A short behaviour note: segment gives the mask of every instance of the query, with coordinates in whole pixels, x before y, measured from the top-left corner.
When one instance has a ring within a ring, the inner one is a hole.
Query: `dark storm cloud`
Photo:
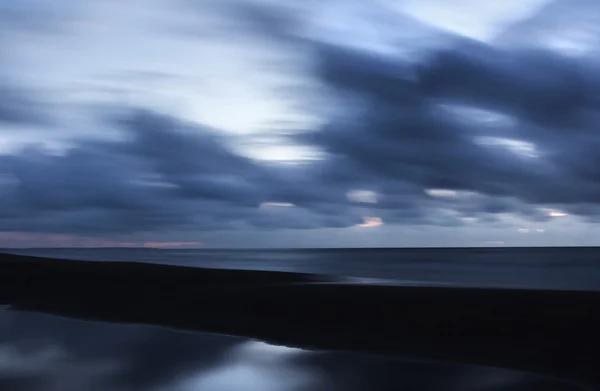
[[[422,81],[432,96],[444,96],[457,102],[467,102],[513,115],[519,122],[518,131],[513,134],[520,139],[534,144],[539,151],[540,158],[523,163],[518,167],[521,172],[535,168],[534,163],[542,163],[530,176],[525,183],[516,182],[509,190],[529,203],[550,202],[565,203],[598,202],[600,193],[597,181],[599,177],[597,148],[600,144],[600,135],[597,130],[600,105],[595,92],[600,81],[598,63],[592,59],[574,59],[561,57],[557,54],[531,51],[526,53],[501,50],[485,45],[477,45],[477,47],[459,47],[447,52],[439,54],[422,75]],[[511,170],[510,175],[516,174],[515,170]]]
[[[555,205],[567,208],[582,203],[597,203],[600,199],[598,148],[600,141],[597,125],[600,115],[600,103],[595,92],[600,81],[598,62],[593,59],[576,59],[535,48],[515,50],[502,49],[480,42],[457,38],[445,49],[433,50],[427,55],[408,62],[362,50],[314,42],[315,73],[343,114],[333,117],[320,129],[301,136],[302,141],[322,148],[331,155],[323,175],[358,183],[371,181],[371,189],[378,189],[380,183],[397,182],[421,189],[439,188],[473,192],[484,196],[470,207],[482,213],[518,212],[531,217],[537,214],[527,206]],[[512,120],[512,124],[485,124],[475,118],[450,116],[443,106],[448,104],[491,111]],[[407,195],[405,191],[388,189],[381,196],[390,198]],[[412,201],[423,206],[427,199],[413,193]],[[512,202],[501,201],[512,197]]]
[[[252,3],[241,8],[227,7],[245,29],[286,43],[291,49],[311,57],[311,79],[322,90],[321,105],[314,110],[327,113],[322,126],[290,137],[295,143],[312,145],[325,153],[324,158],[295,165],[268,165],[240,155],[220,132],[161,113],[134,109],[101,118],[108,127],[121,131],[121,139],[101,142],[90,139],[71,140],[69,148],[58,153],[34,146],[0,156],[0,191],[3,202],[0,208],[0,230],[97,234],[105,235],[150,232],[255,229],[346,227],[362,223],[364,217],[379,217],[386,223],[454,226],[464,224],[463,217],[492,223],[500,213],[513,213],[538,222],[549,218],[541,208],[559,208],[583,217],[596,217],[600,199],[599,136],[596,126],[600,117],[600,99],[594,94],[600,84],[599,63],[592,58],[574,58],[538,48],[511,49],[435,31],[436,43],[412,57],[392,52],[384,54],[302,35],[305,9],[266,4]],[[0,87],[0,122],[7,124],[41,123],[35,100],[19,91]],[[347,199],[348,191],[367,190],[376,194],[376,203]],[[435,196],[429,189],[455,190],[456,196]],[[456,108],[480,110],[466,115],[456,114]],[[400,15],[403,25],[422,25]],[[505,119],[480,119],[481,113]]]
[[[391,78],[389,72],[393,64],[383,67],[376,63],[369,65],[362,58],[365,53],[356,53],[357,61],[352,60],[353,52],[348,51],[341,62],[337,48],[335,52],[319,50],[321,62],[318,70],[324,82],[346,98],[348,92],[356,92],[359,100],[353,113],[332,121],[316,132],[310,133],[306,137],[310,142],[323,148],[334,156],[340,163],[331,165],[331,172],[344,172],[345,168],[355,166],[358,170],[353,170],[353,175],[359,173],[366,178],[375,178],[379,181],[397,181],[407,183],[422,189],[433,188],[480,191],[494,195],[511,195],[510,185],[532,180],[535,176],[536,164],[527,166],[509,151],[501,149],[488,150],[474,142],[472,129],[444,114],[424,91],[419,80],[404,77],[402,72]]]
[[[588,125],[584,110],[597,110],[600,102],[593,92],[600,83],[598,75],[599,68],[597,62],[565,57],[555,53],[534,49],[515,51],[500,49],[481,43],[462,44],[435,54],[431,62],[423,66],[420,81],[430,95],[440,97],[447,97],[455,102],[468,104],[499,111],[543,127],[548,131],[566,126],[586,129]]]
[[[409,61],[343,45],[296,38],[315,60],[314,73],[328,95],[332,114],[324,126],[295,139],[322,149],[328,153],[327,161],[315,164],[313,183],[334,185],[338,189],[366,188],[378,191],[380,202],[371,209],[402,207],[399,212],[382,215],[386,221],[395,221],[395,215],[413,215],[420,222],[429,222],[428,207],[446,207],[471,217],[514,212],[533,221],[546,221],[549,215],[538,208],[551,206],[576,211],[580,216],[597,210],[586,205],[595,205],[600,199],[598,148],[600,141],[597,125],[600,119],[600,101],[595,94],[600,82],[600,64],[593,58],[572,57],[537,47],[502,47],[448,34],[438,40],[445,43],[441,48],[427,50]],[[299,17],[266,8],[246,14],[258,25],[260,33],[276,31],[272,35],[291,43],[298,32]],[[444,109],[446,105],[490,111],[494,115],[510,119],[510,123],[482,121],[472,116],[453,117]],[[440,188],[475,193],[478,197],[461,197],[440,201],[424,195],[427,188]],[[539,13],[564,22],[559,13],[550,11],[560,8],[557,1]],[[528,22],[535,28],[542,16],[537,16]]]
[[[47,232],[114,234],[159,231],[171,228],[197,231],[244,228],[311,228],[349,226],[362,221],[361,216],[341,208],[336,215],[321,215],[317,206],[335,201],[345,202],[341,193],[334,197],[299,173],[270,169],[231,151],[221,136],[211,129],[186,123],[169,116],[145,110],[136,110],[110,117],[109,125],[118,127],[124,131],[122,139],[113,141],[78,140],[69,148],[59,153],[32,146],[13,154],[0,156],[3,204],[0,210],[0,230]],[[260,207],[263,202],[298,203],[298,207]]]
[[[229,201],[255,206],[265,197],[256,183],[265,177],[265,173],[248,159],[239,156],[223,147],[223,142],[216,133],[207,129],[197,128],[188,130],[174,119],[166,116],[155,115],[149,112],[140,111],[123,121],[124,127],[129,130],[132,137],[131,143],[126,144],[123,152],[128,156],[132,155],[150,163],[152,170],[160,174],[165,181],[175,185],[184,196],[196,198],[204,198]]]
[[[18,154],[3,157],[1,163],[2,171],[8,179],[4,187],[5,197],[11,206],[1,212],[9,217],[2,220],[5,229],[19,230],[32,228],[26,216],[36,215],[36,224],[41,231],[52,230],[56,218],[60,219],[64,230],[71,232],[108,231],[115,229],[124,231],[149,230],[191,222],[190,213],[202,211],[185,204],[202,181],[218,180],[232,176],[234,181],[244,181],[236,171],[237,157],[210,143],[205,149],[199,148],[193,156],[194,146],[204,145],[195,138],[170,128],[177,125],[169,118],[140,112],[132,115],[125,125],[129,140],[104,143],[84,140],[60,156],[38,148],[27,149]],[[222,197],[225,201],[236,197],[228,195],[232,190],[236,195],[240,188],[223,185],[209,188],[212,194],[205,194],[211,199]],[[208,205],[204,207],[215,207],[228,208],[236,205]],[[199,171],[200,177],[192,176]]]

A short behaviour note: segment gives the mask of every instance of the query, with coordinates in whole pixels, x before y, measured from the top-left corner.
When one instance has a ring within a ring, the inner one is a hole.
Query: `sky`
[[[590,0],[510,0],[501,2],[422,0],[342,0],[281,2],[272,0],[101,0],[1,0],[0,11],[0,247],[158,247],[162,248],[511,246],[599,245],[600,199],[599,121],[600,101],[595,93],[600,84],[598,4]]]

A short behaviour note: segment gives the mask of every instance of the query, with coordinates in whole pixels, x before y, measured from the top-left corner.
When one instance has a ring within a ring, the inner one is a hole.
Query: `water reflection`
[[[221,391],[288,391],[305,390],[316,391],[407,390],[556,390],[575,390],[580,388],[516,372],[487,368],[414,362],[327,352],[311,352],[224,336],[176,332],[159,328],[75,321],[52,316],[10,311],[0,308],[0,390],[5,391]]]
[[[170,389],[174,391],[219,390],[246,390],[267,391],[311,389],[319,383],[317,378],[313,372],[296,366],[292,360],[293,356],[312,354],[298,349],[274,346],[255,341],[245,341],[232,348],[226,356],[226,360],[214,368],[189,377]]]

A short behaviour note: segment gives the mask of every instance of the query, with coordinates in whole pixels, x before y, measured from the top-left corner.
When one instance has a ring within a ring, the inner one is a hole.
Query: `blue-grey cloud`
[[[525,48],[480,42],[431,28],[435,43],[423,42],[423,50],[411,56],[391,45],[383,52],[349,42],[305,35],[303,8],[287,8],[268,3],[251,3],[239,8],[225,7],[245,33],[268,36],[287,46],[294,55],[307,57],[307,80],[322,93],[315,111],[323,115],[321,123],[308,131],[297,132],[288,139],[299,145],[309,145],[324,153],[322,158],[291,165],[268,164],[240,155],[219,130],[183,120],[171,112],[127,107],[111,115],[99,111],[97,126],[119,135],[109,140],[80,136],[59,152],[32,146],[0,155],[1,190],[0,231],[81,233],[109,235],[149,232],[260,229],[305,229],[354,226],[367,217],[377,217],[390,224],[463,225],[466,218],[493,224],[499,214],[516,214],[536,222],[550,217],[540,208],[559,208],[584,217],[596,217],[600,199],[598,150],[600,139],[595,128],[600,116],[600,102],[594,93],[600,83],[596,59],[576,58],[543,48]],[[24,125],[48,126],[44,116],[54,108],[31,89],[10,87],[0,81],[0,124],[9,126]],[[349,192],[359,190],[372,192],[377,200],[362,202],[348,198]],[[399,14],[402,24],[429,31],[428,26]],[[457,192],[450,197],[432,195],[431,188]]]
[[[80,5],[64,0],[59,0],[50,2],[43,0],[5,0],[0,7],[0,20],[2,23],[0,26],[0,32],[4,31],[19,32],[31,32],[47,34],[50,33],[55,33],[63,31],[68,22],[72,21],[80,7]]]
[[[58,153],[39,147],[26,148],[17,153],[0,157],[0,171],[5,179],[2,185],[4,203],[0,213],[3,217],[0,223],[0,230],[79,233],[121,233],[146,232],[176,228],[207,230],[246,228],[317,228],[325,226],[349,226],[361,221],[359,217],[342,209],[338,215],[321,216],[317,209],[294,207],[261,208],[261,203],[310,200],[314,203],[327,202],[328,194],[301,190],[303,186],[311,186],[310,182],[295,183],[282,172],[271,170],[232,152],[225,144],[220,135],[209,129],[146,110],[135,110],[115,119],[111,117],[108,123],[123,130],[123,139],[114,141],[80,140],[70,148]]]
[[[5,82],[0,77],[0,132],[2,125],[39,125],[50,126],[52,122],[46,105],[35,92],[24,88],[15,87]]]
[[[485,43],[456,38],[448,48],[433,51],[416,61],[408,62],[359,50],[315,43],[316,74],[332,96],[332,102],[347,110],[344,115],[332,118],[322,128],[302,136],[304,140],[330,153],[329,174],[336,178],[346,177],[358,182],[372,180],[372,186],[389,181],[411,184],[421,189],[440,188],[474,192],[490,197],[484,204],[498,205],[498,198],[513,198],[527,205],[561,204],[568,208],[579,203],[597,203],[599,195],[596,149],[599,141],[596,125],[600,113],[595,90],[598,83],[596,60],[573,59],[554,52],[531,48],[527,50],[500,49]],[[449,115],[443,104],[488,110],[512,119],[513,124],[491,127],[472,118],[457,118]],[[488,206],[480,211],[488,213],[519,210],[518,202],[497,206]],[[511,142],[522,148],[530,148],[534,157],[506,147]],[[406,193],[394,190],[393,197]]]

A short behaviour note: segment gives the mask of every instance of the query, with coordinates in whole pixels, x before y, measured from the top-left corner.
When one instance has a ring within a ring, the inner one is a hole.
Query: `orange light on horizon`
[[[376,227],[381,226],[384,224],[383,220],[379,217],[364,217],[364,222],[360,224],[357,224],[356,227],[363,228],[372,228]]]

